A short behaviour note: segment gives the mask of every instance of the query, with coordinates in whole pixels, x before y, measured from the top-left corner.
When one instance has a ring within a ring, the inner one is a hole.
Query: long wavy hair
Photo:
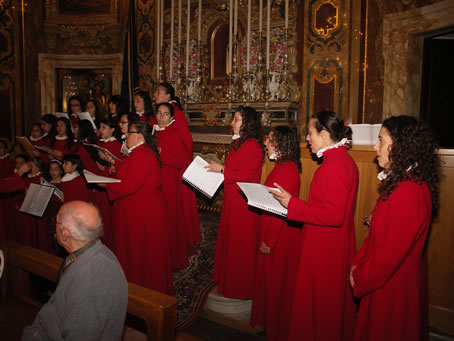
[[[143,99],[144,103],[144,114],[147,121],[151,118],[150,117],[154,115],[154,113],[152,103],[150,96],[147,92],[140,90],[134,93],[134,97],[137,96],[141,97]],[[136,113],[135,109],[135,107],[133,112]]]
[[[340,119],[335,112],[329,111],[321,111],[311,116],[311,118],[315,119],[315,123],[314,126],[319,134],[322,130],[326,130],[329,134],[330,137],[333,142],[338,142],[345,138],[347,138],[350,142],[352,139],[352,129],[344,124],[344,121]]]
[[[133,125],[135,126],[135,130],[139,133],[144,137],[145,145],[151,149],[152,149],[155,154],[158,161],[160,168],[162,164],[158,148],[157,137],[154,135],[152,135],[152,127],[147,123],[142,121],[138,121],[134,123],[130,123],[129,128]]]
[[[296,129],[285,126],[277,126],[271,129],[273,133],[272,138],[270,142],[276,150],[277,154],[277,163],[283,163],[289,161],[294,162],[301,174],[302,168],[300,157],[300,142],[298,134]]]
[[[78,125],[78,130],[76,146],[75,152],[78,152],[80,147],[82,146],[85,141],[91,144],[97,144],[97,139],[96,134],[90,121],[88,120],[81,120],[76,123],[77,127]]]
[[[170,95],[170,101],[174,101],[175,105],[181,110],[182,110],[182,108],[179,97],[175,95],[175,90],[173,86],[169,83],[160,83],[159,82],[158,87],[162,87],[165,91],[165,93]]]
[[[238,151],[241,146],[247,139],[252,138],[256,140],[261,147],[262,151],[262,155],[264,155],[263,138],[263,130],[261,122],[261,115],[254,108],[247,106],[240,106],[235,112],[239,112],[242,118],[242,123],[239,134],[240,136],[237,143],[234,143],[237,141],[232,141],[234,150]]]
[[[387,172],[387,177],[383,180],[379,186],[379,192],[382,200],[387,200],[400,181],[407,180],[418,183],[423,182],[427,183],[431,193],[432,203],[432,220],[438,215],[439,201],[440,161],[438,153],[438,146],[435,137],[430,129],[426,124],[419,122],[414,118],[409,116],[393,116],[385,120],[382,125],[390,134],[392,141],[391,149],[389,153],[390,168]]]
[[[117,115],[117,118],[121,117],[122,114],[127,113],[127,106],[126,102],[122,96],[120,95],[112,95],[111,99],[109,100],[108,104],[113,103],[115,106],[116,110],[115,114]],[[112,112],[111,114],[109,110],[109,116],[111,116]]]
[[[67,139],[64,148],[68,150],[70,150],[74,142],[74,136],[72,132],[71,126],[71,122],[65,117],[61,117],[56,120],[56,124],[60,121],[64,123],[66,128],[66,133]],[[50,148],[54,148],[56,141],[56,135],[51,135],[50,144]]]

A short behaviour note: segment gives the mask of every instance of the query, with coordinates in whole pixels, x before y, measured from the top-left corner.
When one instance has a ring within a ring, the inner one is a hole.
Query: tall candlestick
[[[262,20],[263,4],[263,0],[259,0],[259,32],[262,32]]]
[[[169,79],[172,80],[173,76],[173,59],[174,31],[174,0],[171,0],[171,17],[170,15],[171,23],[171,27],[170,46],[170,58],[169,75]]]
[[[230,0],[229,15],[229,58],[228,69],[230,76],[232,73],[232,38],[233,18],[233,0]]]
[[[182,0],[179,0],[178,20],[178,43],[180,47],[181,41],[181,37],[182,19]]]
[[[235,40],[237,36],[237,32],[238,16],[238,0],[235,0],[234,13],[234,38]]]
[[[202,8],[202,0],[199,0],[198,15],[198,42],[202,41],[201,40],[201,28],[202,14],[201,16]]]
[[[273,0],[267,0],[267,31],[266,50],[266,69],[269,70],[270,64],[270,15],[271,1]]]
[[[160,54],[160,36],[161,38],[160,31],[161,26],[160,23],[161,16],[160,13],[160,6],[161,2],[162,1],[158,0],[157,4],[156,21],[157,19],[156,32],[156,80],[159,81],[160,76],[159,78]]]
[[[160,16],[160,50],[163,48],[164,44],[164,0],[161,0],[160,11],[161,9]]]
[[[190,24],[190,0],[188,0],[187,3],[187,15],[186,34],[186,77],[188,77],[189,73],[189,42]]]
[[[250,70],[250,47],[251,29],[251,0],[248,0],[248,9],[247,28],[247,72],[251,71]]]
[[[287,31],[288,27],[288,21],[289,11],[288,13],[289,7],[289,1],[287,0],[285,0],[285,28]]]

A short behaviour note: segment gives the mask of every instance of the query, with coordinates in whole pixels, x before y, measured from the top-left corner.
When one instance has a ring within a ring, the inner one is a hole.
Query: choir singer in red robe
[[[352,263],[350,279],[354,294],[361,299],[355,330],[355,340],[373,341],[384,340],[394,341],[407,340],[428,340],[427,303],[427,255],[424,249],[432,217],[435,217],[438,208],[439,170],[440,161],[437,153],[435,140],[427,126],[408,116],[389,117],[384,121],[375,147],[378,163],[383,170],[379,175],[381,182],[379,186],[380,197],[377,202],[370,221],[369,235]]]
[[[253,298],[256,260],[258,245],[258,215],[255,210],[249,208],[236,182],[260,183],[263,158],[262,141],[262,129],[260,116],[254,108],[241,106],[235,113],[231,125],[234,134],[232,148],[223,165],[212,161],[207,167],[211,172],[220,172],[224,174],[224,197],[216,246],[213,279],[218,285],[218,292],[229,298],[248,299]]]
[[[275,184],[282,193],[272,192],[282,205],[288,208],[288,219],[304,223],[301,233],[301,248],[289,334],[289,340],[322,341],[345,341],[352,340],[355,314],[355,306],[352,293],[348,281],[349,267],[355,253],[354,213],[358,182],[358,168],[344,145],[351,137],[352,129],[344,125],[334,112],[322,111],[312,116],[309,122],[307,138],[312,152],[319,158],[323,157],[323,162],[314,174],[310,187],[308,201],[300,200],[283,189],[279,184]]]

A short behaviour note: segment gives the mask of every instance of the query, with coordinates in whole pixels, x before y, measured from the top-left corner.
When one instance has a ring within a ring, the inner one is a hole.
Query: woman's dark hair
[[[79,152],[78,151],[81,145],[85,142],[87,142],[91,144],[95,144],[97,143],[97,139],[96,134],[93,128],[93,126],[89,120],[81,120],[76,123],[78,126],[77,142],[75,152]]]
[[[121,95],[112,95],[111,99],[109,100],[108,104],[112,103],[114,104],[116,108],[116,112],[115,112],[118,118],[119,117],[123,114],[127,112],[126,102]],[[109,110],[109,114],[111,114],[110,112]]]
[[[164,102],[163,103],[157,104],[156,108],[156,112],[158,111],[159,107],[164,106],[167,108],[168,108],[169,112],[171,116],[172,119],[174,116],[174,110],[173,106],[170,103]]]
[[[311,116],[311,118],[315,119],[315,128],[319,134],[322,130],[326,130],[329,134],[330,138],[335,142],[340,142],[343,138],[347,138],[350,142],[352,139],[352,129],[344,124],[344,121],[339,119],[336,113],[331,111],[321,111]]]
[[[44,173],[44,163],[42,159],[38,157],[33,157],[29,159],[36,165],[41,173]]]
[[[43,129],[41,128],[41,124],[38,122],[36,122],[32,124],[31,129],[32,130],[34,129],[32,128],[36,126],[40,129],[41,133],[43,133]]]
[[[85,105],[85,109],[86,111],[86,106],[89,102],[93,103],[93,104],[95,108],[95,117],[93,120],[98,129],[99,127],[99,122],[101,118],[101,112],[99,108],[98,102],[97,101],[93,99],[88,99]]]
[[[66,130],[66,134],[67,138],[66,143],[64,148],[68,150],[70,150],[74,142],[74,136],[71,129],[71,124],[69,120],[65,117],[59,117],[56,122],[61,121],[65,124]],[[50,148],[54,149],[53,148],[55,144],[56,140],[56,135],[51,136],[50,144]]]
[[[121,141],[121,132],[117,123],[113,118],[105,118],[100,121],[100,124],[103,124],[109,127],[114,129],[114,131],[112,135],[116,140]],[[133,114],[136,116],[138,115]],[[121,118],[120,116],[119,118]]]
[[[74,153],[72,154],[66,154],[63,158],[63,162],[69,162],[77,166],[76,170],[83,179],[85,179],[84,175],[83,170],[84,169],[82,161],[79,155]]]
[[[264,156],[263,141],[263,135],[261,121],[261,116],[254,108],[247,106],[240,106],[235,112],[239,112],[242,118],[242,124],[240,129],[238,143],[233,142],[233,147],[236,152],[247,139],[252,138],[258,142],[262,149],[262,153]]]
[[[58,165],[63,176],[64,172],[61,161],[56,159],[51,159],[53,160],[50,160],[46,168],[45,176],[46,180],[51,181],[50,170],[50,165],[53,163]]]
[[[22,154],[17,154],[15,157],[15,159],[22,158],[25,162],[29,162],[30,161],[30,157],[28,155],[21,153]]]
[[[134,93],[134,97],[137,96],[141,97],[143,99],[144,103],[144,114],[147,121],[149,120],[152,115],[154,115],[153,111],[152,102],[150,97],[148,93],[144,91],[140,90]],[[134,113],[136,113],[135,111],[135,107],[134,109]]]
[[[81,96],[77,95],[76,95],[69,97],[69,99],[67,101],[67,112],[71,118],[72,111],[71,110],[70,102],[73,100],[77,100],[80,104],[81,110],[82,112],[85,111],[85,106],[82,100]]]
[[[390,134],[392,141],[391,149],[389,153],[390,168],[387,172],[387,176],[380,184],[379,189],[380,197],[385,201],[401,181],[406,180],[417,182],[426,182],[431,192],[432,202],[432,220],[438,215],[439,201],[440,161],[436,139],[430,128],[426,124],[419,122],[414,118],[409,116],[393,116],[385,120],[382,125]]]
[[[165,91],[165,93],[170,95],[170,101],[174,101],[175,104],[181,111],[182,109],[179,97],[175,95],[175,90],[171,84],[167,83],[160,83],[159,82],[158,87],[162,87]]]
[[[277,126],[273,128],[272,127],[273,137],[270,143],[275,147],[277,154],[277,162],[282,163],[286,161],[294,162],[298,169],[301,174],[302,168],[300,157],[300,143],[298,134],[296,129],[285,126]]]
[[[51,125],[51,129],[48,134],[49,137],[57,135],[56,134],[56,124],[57,120],[56,116],[55,116],[51,114],[45,114],[39,119]]]
[[[161,168],[161,160],[158,148],[157,139],[156,135],[152,135],[152,128],[148,123],[141,121],[139,121],[134,123],[130,123],[129,128],[132,124],[135,126],[135,130],[139,133],[144,137],[145,143],[148,147],[152,149],[156,156],[159,164]]]

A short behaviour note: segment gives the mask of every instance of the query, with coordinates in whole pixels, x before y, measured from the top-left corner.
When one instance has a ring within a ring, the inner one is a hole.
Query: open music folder
[[[248,205],[259,208],[284,217],[287,217],[287,208],[281,205],[279,201],[275,199],[269,191],[270,189],[278,191],[280,189],[268,187],[257,183],[252,183],[236,182],[246,196],[247,197]]]
[[[84,175],[87,182],[88,183],[97,183],[101,184],[114,183],[119,183],[122,181],[119,179],[101,176],[95,174],[87,170],[83,170]]]
[[[16,140],[21,146],[27,155],[34,157],[33,156],[33,150],[34,148],[30,141],[27,137],[23,136],[18,136],[17,135]]]
[[[199,156],[197,156],[188,167],[183,175],[183,179],[192,186],[205,195],[211,199],[215,193],[224,180],[224,175],[220,173],[210,172],[204,167],[208,165],[208,162],[207,162]]]
[[[24,200],[20,209],[21,212],[28,213],[35,216],[42,217],[47,206],[54,191],[53,187],[31,183]]]

